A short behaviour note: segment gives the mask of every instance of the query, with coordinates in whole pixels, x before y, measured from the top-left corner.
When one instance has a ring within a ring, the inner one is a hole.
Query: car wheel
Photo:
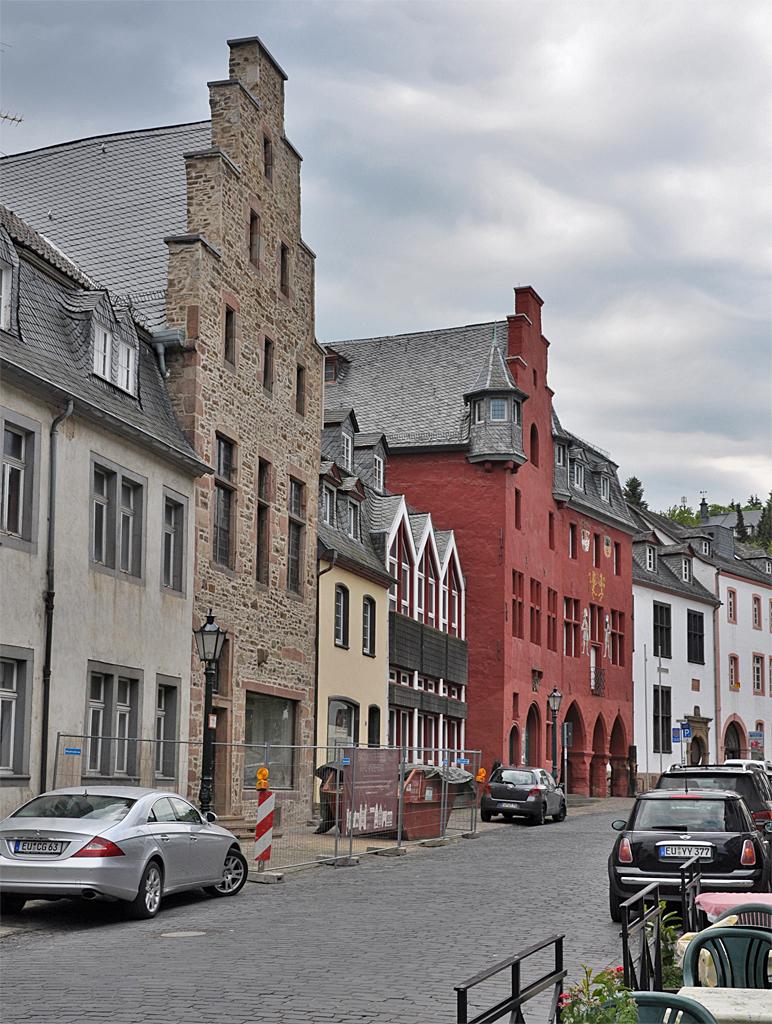
[[[232,896],[240,892],[247,880],[248,868],[246,857],[237,849],[233,848],[227,854],[224,864],[222,881],[216,885],[203,889],[206,893],[214,897]]]
[[[15,915],[20,913],[27,902],[25,897],[11,893],[2,893],[0,896],[0,914],[5,915]]]
[[[532,826],[540,826],[545,824],[546,818],[546,805],[542,803],[539,810],[536,815],[532,816],[531,821]]]
[[[125,910],[127,918],[138,920],[153,918],[159,910],[162,894],[163,882],[161,868],[157,861],[150,861],[143,873],[137,895],[134,900],[126,903]]]
[[[567,802],[563,801],[560,806],[559,812],[552,816],[554,822],[561,822],[566,819],[567,813],[567,808],[566,803]]]
[[[609,910],[612,921],[617,923],[621,922],[621,900],[610,889],[609,894]]]
[[[481,820],[486,823],[491,821],[492,816],[490,811],[486,809],[481,808],[480,813]]]

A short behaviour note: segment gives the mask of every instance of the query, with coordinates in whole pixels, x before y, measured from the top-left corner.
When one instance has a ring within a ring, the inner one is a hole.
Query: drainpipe
[[[313,814],[314,793],[317,767],[318,715],[319,667],[319,623],[320,591],[319,580],[321,576],[332,570],[337,559],[338,553],[336,549],[329,549],[324,551],[324,556],[330,556],[328,568],[320,571],[321,558],[317,558],[317,581],[315,627],[315,655],[314,678],[314,710],[313,733],[313,749],[311,787],[311,813]]]
[[[46,590],[44,594],[45,616],[45,647],[42,682],[43,688],[43,697],[41,727],[40,780],[40,793],[45,792],[47,785],[47,761],[50,694],[52,641],[54,608],[54,569],[57,460],[58,426],[73,414],[73,401],[70,397],[65,411],[53,420],[50,430],[50,454],[48,532],[46,583]]]
[[[720,582],[721,568],[716,566],[715,585],[715,595],[720,604],[714,608],[714,623],[713,638],[714,660],[714,690],[716,714],[716,727],[715,731],[716,741],[716,764],[721,763],[721,740],[722,732],[721,709],[720,672],[719,612],[721,606],[720,597]]]

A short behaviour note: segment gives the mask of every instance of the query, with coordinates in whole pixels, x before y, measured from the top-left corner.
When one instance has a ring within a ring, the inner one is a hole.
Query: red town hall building
[[[626,795],[628,747],[632,742],[632,524],[617,477],[617,467],[606,452],[564,430],[555,414],[547,381],[548,341],[541,335],[541,299],[531,287],[515,288],[515,312],[504,324],[482,324],[444,330],[335,343],[327,349],[324,401],[328,408],[355,407],[362,430],[382,432],[388,438],[387,486],[430,514],[438,530],[453,529],[466,575],[466,617],[469,652],[467,747],[483,749],[483,762],[552,764],[552,725],[546,698],[556,685],[563,698],[557,723],[572,722],[573,740],[568,752],[568,791],[594,795],[607,794],[607,766],[611,764],[611,793]],[[416,592],[425,578],[408,587],[420,607],[428,604]],[[415,745],[417,737],[394,735],[389,741]]]

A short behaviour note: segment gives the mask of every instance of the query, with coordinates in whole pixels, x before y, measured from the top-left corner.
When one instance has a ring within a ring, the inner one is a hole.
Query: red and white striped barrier
[[[261,862],[270,862],[275,798],[274,793],[268,790],[260,790],[258,796],[258,809],[255,836],[254,859]]]

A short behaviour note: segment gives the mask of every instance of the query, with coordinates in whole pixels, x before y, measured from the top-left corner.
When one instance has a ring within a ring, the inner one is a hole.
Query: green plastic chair
[[[684,986],[700,986],[699,973],[699,954],[703,948],[710,953],[715,967],[718,987],[768,989],[772,987],[768,970],[768,958],[772,948],[772,932],[765,929],[745,928],[738,926],[709,928],[697,934],[688,945],[683,962]]]
[[[647,991],[636,991],[631,994],[638,1007],[638,1024],[674,1024],[677,1020],[679,1024],[718,1024],[713,1014],[705,1007],[693,999],[668,993]],[[616,1000],[610,1000],[605,1006],[616,1006]]]
[[[735,906],[725,911],[716,918],[716,924],[731,915],[738,915],[738,926],[772,929],[772,908],[769,904],[749,902]]]

